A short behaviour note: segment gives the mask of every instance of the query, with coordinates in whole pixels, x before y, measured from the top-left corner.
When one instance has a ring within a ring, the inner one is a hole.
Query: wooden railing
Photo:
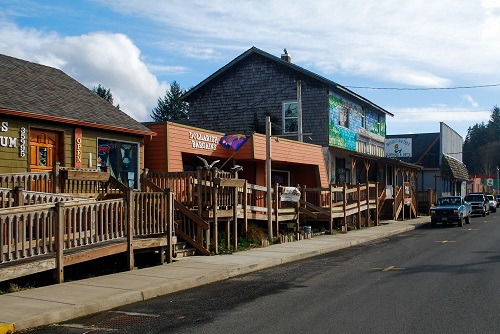
[[[0,188],[7,188],[12,189],[16,187],[21,187],[26,190],[36,191],[41,192],[53,192],[52,183],[52,172],[27,172],[25,173],[5,173],[0,175]]]
[[[168,192],[155,193],[151,192],[146,193],[130,191],[125,198],[97,201],[93,199],[82,199],[72,200],[71,196],[43,194],[39,196],[34,196],[33,192],[22,192],[28,196],[17,196],[18,200],[9,200],[12,206],[0,209],[0,264],[47,255],[55,257],[57,281],[61,283],[64,279],[64,251],[114,240],[122,240],[129,255],[129,267],[133,269],[133,236],[138,237],[156,235],[162,235],[168,239],[167,261],[172,261],[172,245],[173,195]],[[6,275],[0,275],[0,281],[16,277]],[[0,192],[1,196],[15,191],[7,192],[3,188]],[[47,201],[47,204],[37,204],[37,201]]]

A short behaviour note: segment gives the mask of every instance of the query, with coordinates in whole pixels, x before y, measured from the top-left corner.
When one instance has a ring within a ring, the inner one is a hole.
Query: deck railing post
[[[132,189],[128,189],[126,195],[126,199],[127,203],[126,208],[126,213],[127,239],[127,255],[128,269],[132,271],[135,265],[133,245],[134,225],[134,213],[135,197]]]
[[[245,180],[243,190],[243,211],[244,229],[245,237],[247,236],[248,228],[248,211],[247,213],[248,207],[248,199],[247,188],[248,184],[247,180]]]
[[[343,227],[342,232],[347,233],[347,185],[348,184],[344,183],[343,188]]]
[[[60,193],[61,190],[60,185],[60,179],[61,181],[60,174],[60,162],[56,162],[53,167],[53,171],[52,190],[53,193]]]
[[[147,187],[144,183],[143,180],[147,179],[149,170],[148,168],[144,168],[142,173],[141,176],[141,190],[142,192],[146,192],[147,191]]]
[[[333,185],[331,184],[329,184],[329,195],[328,193],[329,201],[329,226],[330,234],[333,234],[333,202],[334,198],[333,189]]]
[[[357,184],[357,213],[356,217],[357,219],[357,223],[356,225],[357,229],[361,229],[361,191],[360,184]]]
[[[214,184],[214,180],[217,174],[217,168],[213,168],[212,181],[212,185],[213,201],[212,205],[213,217],[213,241],[214,253],[218,255],[218,188],[219,187]]]
[[[174,199],[174,195],[170,188],[164,189],[165,199],[165,211],[166,215],[165,216],[167,227],[167,246],[166,259],[167,263],[171,263],[173,260],[173,236],[174,228],[173,230],[174,212],[174,204],[173,206]]]
[[[56,220],[55,225],[56,229],[55,233],[56,241],[55,239],[56,245],[56,283],[64,283],[64,252],[63,254],[64,246],[64,235],[65,219],[65,215],[64,208],[65,202],[60,201],[56,203],[55,208],[56,206]]]
[[[376,182],[376,190],[375,195],[376,193],[375,200],[375,211],[374,216],[375,222],[375,226],[378,226],[379,224],[379,208],[380,204],[379,191],[379,182]]]
[[[237,251],[238,237],[238,191],[238,187],[234,186],[234,193],[233,214],[233,251]],[[237,179],[237,174],[236,177]]]
[[[16,186],[13,191],[14,195],[14,205],[15,207],[24,205],[23,194],[23,187],[19,186]]]
[[[280,236],[279,225],[279,214],[278,210],[280,205],[279,204],[280,199],[279,196],[278,191],[279,187],[278,183],[276,183],[273,190],[274,194],[274,205],[271,205],[271,208],[274,209],[274,215],[276,231],[276,237],[278,237]]]

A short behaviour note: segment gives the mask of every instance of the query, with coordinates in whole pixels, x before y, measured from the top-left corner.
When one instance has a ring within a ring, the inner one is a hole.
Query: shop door
[[[30,129],[30,172],[40,172],[51,171],[55,162],[57,161],[57,154],[59,147],[59,135],[57,132],[53,132],[42,130],[36,130]]]

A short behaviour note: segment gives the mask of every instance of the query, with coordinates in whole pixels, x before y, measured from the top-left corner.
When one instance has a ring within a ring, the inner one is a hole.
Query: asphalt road
[[[500,212],[485,217],[474,216],[470,224],[463,227],[449,226],[425,227],[403,234],[321,256],[257,272],[232,279],[122,307],[99,314],[29,331],[31,333],[67,333],[71,334],[116,332],[125,333],[358,333],[499,333],[500,289]]]

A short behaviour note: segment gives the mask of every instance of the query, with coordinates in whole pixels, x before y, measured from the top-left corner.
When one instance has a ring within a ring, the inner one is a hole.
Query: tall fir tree
[[[172,121],[179,120],[188,119],[188,112],[189,108],[187,103],[181,100],[182,96],[185,92],[175,80],[169,85],[171,86],[167,90],[164,98],[158,98],[158,102],[157,106],[152,110],[151,117],[154,121]]]

